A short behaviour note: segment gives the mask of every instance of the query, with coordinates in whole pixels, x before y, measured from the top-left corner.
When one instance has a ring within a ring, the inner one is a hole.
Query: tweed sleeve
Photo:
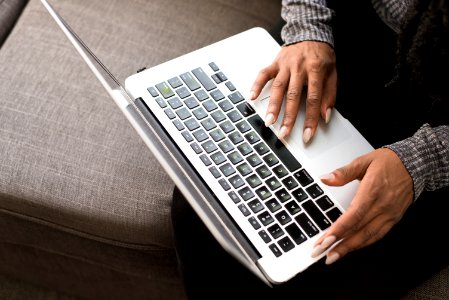
[[[449,126],[445,125],[432,128],[429,124],[424,124],[413,136],[393,144],[383,146],[394,151],[399,157],[408,171],[412,178],[414,186],[414,199],[415,201],[424,190],[429,191],[435,190],[444,187],[449,186]]]
[[[334,46],[334,41],[332,32],[331,23],[334,13],[334,11],[326,7],[326,0],[283,0],[281,14],[282,18],[286,21],[286,25],[282,29],[281,35],[285,45],[287,45],[306,40],[326,42],[332,46]]]

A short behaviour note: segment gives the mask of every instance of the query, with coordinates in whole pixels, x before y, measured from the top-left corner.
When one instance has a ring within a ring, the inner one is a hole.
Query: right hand
[[[328,123],[331,115],[331,111],[335,104],[337,84],[336,57],[333,49],[328,43],[311,41],[303,41],[282,48],[273,63],[260,71],[251,89],[251,99],[255,100],[269,80],[274,79],[270,95],[269,104],[265,119],[266,127],[277,121],[281,108],[284,95],[286,95],[285,113],[281,125],[279,137],[283,138],[289,135],[293,127],[299,110],[302,91],[304,86],[307,86],[306,113],[303,130],[303,142],[308,143],[315,133],[320,116]]]

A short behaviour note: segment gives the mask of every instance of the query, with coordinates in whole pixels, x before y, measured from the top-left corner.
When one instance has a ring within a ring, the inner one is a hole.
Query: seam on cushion
[[[148,278],[149,279],[153,278],[153,276],[148,276],[149,274],[142,275],[134,272],[130,272],[127,270],[122,269],[124,268],[116,268],[112,265],[110,265],[91,260],[85,258],[72,255],[67,255],[67,254],[55,251],[50,251],[46,249],[39,247],[21,244],[1,241],[0,244],[6,244],[16,246],[23,247],[40,251],[51,254],[60,256],[66,258],[74,259],[74,260],[83,262],[109,269],[117,272],[131,276]],[[156,277],[159,279],[160,281],[160,277]],[[166,282],[172,282],[170,281],[166,280],[168,281]]]
[[[76,236],[85,238],[104,243],[115,246],[119,246],[125,248],[139,250],[147,250],[165,252],[167,248],[151,246],[150,245],[126,243],[111,239],[104,238],[102,237],[87,233],[67,227],[45,220],[36,217],[25,215],[21,213],[16,212],[2,208],[0,208],[0,212],[7,214],[33,222],[50,227],[51,228],[62,231],[72,234]]]

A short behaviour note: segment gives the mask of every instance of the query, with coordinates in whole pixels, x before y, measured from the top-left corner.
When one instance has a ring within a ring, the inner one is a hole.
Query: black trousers
[[[380,241],[368,247],[351,253],[328,267],[322,259],[287,283],[270,288],[243,267],[218,244],[179,192],[176,188],[173,195],[172,218],[177,252],[187,294],[190,299],[273,299],[292,297],[299,299],[398,299],[402,294],[448,265],[449,261],[449,248],[442,240],[448,227],[449,189],[445,188],[434,192],[425,192],[408,210],[401,221]],[[421,124],[419,111],[410,106],[393,85],[387,89],[385,85],[393,78],[395,61],[395,35],[377,16],[370,5],[370,1],[328,1],[336,9],[337,16],[334,26],[339,84],[336,108],[355,125],[375,148],[397,141],[413,134]],[[356,36],[355,25],[364,29],[364,36]],[[349,2],[351,9],[344,8],[345,2]]]

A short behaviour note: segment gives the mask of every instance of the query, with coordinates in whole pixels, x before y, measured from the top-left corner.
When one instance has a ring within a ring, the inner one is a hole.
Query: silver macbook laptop
[[[304,109],[299,113],[293,133],[284,140],[278,140],[279,123],[266,128],[263,120],[269,100],[270,85],[266,86],[260,97],[254,101],[248,100],[250,88],[259,70],[272,62],[281,47],[264,29],[254,28],[135,74],[129,75],[123,86],[93,54],[46,0],[40,0],[112,98],[214,236],[227,251],[268,285],[281,284],[307,268],[321,257],[311,258],[313,244],[323,233],[347,208],[358,186],[356,181],[342,187],[327,187],[318,180],[319,176],[346,164],[356,157],[373,149],[353,126],[334,109],[329,125],[320,124],[313,141],[305,146],[302,141],[302,126],[304,119]]]

